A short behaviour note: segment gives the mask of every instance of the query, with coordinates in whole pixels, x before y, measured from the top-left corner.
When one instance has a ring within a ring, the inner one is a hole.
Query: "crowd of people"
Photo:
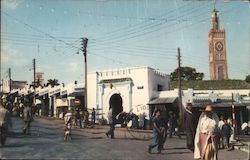
[[[12,101],[8,101],[8,100],[4,102],[1,98],[0,101],[0,121],[1,145],[4,146],[8,135],[8,131],[9,127],[13,127],[12,126],[11,116],[17,116],[22,118],[24,122],[24,125],[22,131],[25,134],[30,134],[30,125],[33,118],[32,113],[32,107],[33,103],[27,98],[22,99],[24,100],[20,100],[13,103],[10,102]]]
[[[192,104],[188,103],[186,107],[185,117],[185,122],[186,142],[187,148],[194,152],[194,159],[209,160],[214,160],[218,159],[218,149],[225,149],[232,150],[233,148],[230,142],[233,134],[232,119],[221,116],[220,120],[217,114],[213,110],[213,105],[207,105],[200,115],[197,124],[193,113]],[[153,143],[148,146],[148,152],[151,153],[153,148],[157,147],[157,153],[161,153],[164,148],[168,134],[170,139],[174,136],[178,136],[180,139],[179,126],[179,122],[177,116],[172,111],[168,112],[155,108],[151,119],[153,130]],[[1,141],[1,145],[4,146],[7,136],[8,128],[12,126],[10,115],[12,115],[21,117],[24,121],[23,132],[25,134],[30,134],[30,125],[33,118],[33,114],[32,110],[34,103],[28,99],[23,99],[12,104],[7,101],[4,104],[0,99],[0,121]],[[64,117],[65,130],[64,139],[65,141],[72,139],[71,130],[73,125],[78,126],[81,128],[94,127],[96,120],[96,112],[94,107],[91,112],[91,113],[86,109],[82,111],[80,110],[68,110]],[[107,137],[114,138],[115,126],[119,120],[121,124],[125,124],[126,127],[139,128],[141,129],[145,127],[145,114],[140,115],[138,116],[132,113],[128,113],[122,112],[116,115],[111,105],[108,114],[109,130],[105,133]],[[89,122],[89,116],[91,117]],[[244,125],[242,128],[245,129]]]
[[[67,141],[68,139],[72,139],[71,132],[72,125],[73,126],[79,126],[81,128],[85,128],[89,127],[93,128],[96,122],[96,112],[94,107],[92,110],[91,115],[91,119],[89,122],[89,115],[90,115],[88,110],[86,109],[82,110],[84,111],[76,110],[71,110],[71,107],[64,116],[65,132],[64,136],[64,140]]]
[[[233,135],[232,119],[228,118],[227,119],[222,116],[220,121],[215,111],[213,113],[213,105],[207,105],[205,109],[204,109],[199,117],[197,123],[192,111],[192,105],[193,104],[189,103],[186,108],[185,117],[185,122],[186,142],[187,148],[194,152],[194,159],[209,160],[214,160],[218,159],[218,149],[228,149],[229,151],[233,149],[232,145],[230,143],[230,139]],[[166,117],[161,114],[165,112],[159,109],[156,109],[152,115],[153,131],[153,143],[148,146],[148,152],[151,153],[153,148],[157,147],[157,153],[161,153],[161,151],[164,147],[165,141],[168,133],[170,138],[174,135],[179,136],[179,134],[174,132],[178,132],[178,128],[179,124],[175,114],[170,111]]]

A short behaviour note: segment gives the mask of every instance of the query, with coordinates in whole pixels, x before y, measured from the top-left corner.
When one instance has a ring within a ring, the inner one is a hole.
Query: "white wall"
[[[149,111],[147,104],[151,98],[157,96],[158,94],[157,88],[157,84],[163,85],[163,89],[168,89],[169,87],[170,76],[159,72],[151,68],[147,67],[136,67],[132,68],[127,68],[110,70],[106,70],[99,72],[99,78],[98,76],[99,81],[104,80],[113,79],[128,78],[132,78],[132,83],[128,81],[112,83],[113,87],[111,89],[110,84],[106,83],[104,86],[100,84],[98,86],[98,91],[96,87],[97,80],[97,76],[96,72],[92,72],[88,73],[88,106],[95,107],[98,103],[100,108],[104,110],[98,112],[104,112],[104,117],[106,117],[108,111],[109,105],[109,100],[112,95],[116,93],[120,94],[122,98],[123,102],[123,111],[127,112],[131,111],[138,114],[145,112],[147,115]]]

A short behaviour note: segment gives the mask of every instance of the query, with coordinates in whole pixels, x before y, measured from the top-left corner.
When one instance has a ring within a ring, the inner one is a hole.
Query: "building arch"
[[[123,104],[123,100],[120,94],[116,93],[115,93],[110,97],[109,102],[109,108],[112,108],[113,112],[114,110],[114,115],[116,116],[121,112],[123,111],[123,106],[122,106]]]

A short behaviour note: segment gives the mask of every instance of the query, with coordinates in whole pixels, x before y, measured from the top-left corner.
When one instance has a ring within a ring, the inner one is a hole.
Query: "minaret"
[[[210,79],[213,80],[227,80],[228,78],[227,58],[226,45],[226,38],[225,29],[222,28],[221,30],[220,26],[219,15],[219,10],[218,12],[214,6],[214,8],[212,14],[212,28],[209,32],[208,34],[209,52],[209,59],[210,75]]]

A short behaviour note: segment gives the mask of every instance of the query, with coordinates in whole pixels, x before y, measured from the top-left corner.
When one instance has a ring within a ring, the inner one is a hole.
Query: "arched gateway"
[[[112,108],[114,112],[115,117],[116,116],[121,112],[123,111],[123,109],[122,102],[123,104],[122,97],[120,96],[121,95],[116,93],[114,94],[110,97],[109,104],[109,108]]]

